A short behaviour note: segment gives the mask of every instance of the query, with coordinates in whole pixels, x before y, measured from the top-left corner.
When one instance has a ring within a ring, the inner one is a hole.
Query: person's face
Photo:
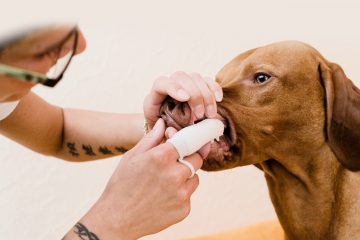
[[[70,39],[64,43],[64,39],[74,27],[72,26],[54,26],[54,27],[36,31],[25,36],[25,37],[6,47],[0,52],[0,64],[4,64],[21,69],[45,74],[53,66],[57,59],[62,57],[72,50],[74,41]],[[35,84],[29,83],[15,78],[0,74],[0,102],[15,101],[26,95]],[[81,32],[78,29],[78,39],[75,54],[80,53],[85,50],[86,42]]]

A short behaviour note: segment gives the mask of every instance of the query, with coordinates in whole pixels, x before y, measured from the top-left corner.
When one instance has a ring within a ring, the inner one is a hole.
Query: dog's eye
[[[263,73],[259,73],[255,75],[254,81],[255,83],[259,83],[259,84],[263,83],[268,80],[271,76],[267,74]]]

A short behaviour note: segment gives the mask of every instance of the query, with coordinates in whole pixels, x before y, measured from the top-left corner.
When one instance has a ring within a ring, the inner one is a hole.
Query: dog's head
[[[225,135],[217,142],[212,143],[211,150],[202,168],[206,170],[220,170],[245,165],[258,163],[267,160],[308,154],[321,148],[324,144],[328,143],[340,162],[351,170],[360,170],[360,92],[345,75],[339,66],[328,62],[313,48],[303,43],[293,42],[281,42],[250,50],[238,56],[224,66],[217,75],[216,80],[222,87],[224,92],[224,99],[218,106],[218,117],[226,123]],[[170,126],[174,126],[178,129],[191,124],[189,116],[184,115],[187,105],[168,99],[163,105],[161,114]]]

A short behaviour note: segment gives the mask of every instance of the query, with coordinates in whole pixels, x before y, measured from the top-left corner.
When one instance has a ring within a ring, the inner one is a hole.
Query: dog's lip
[[[218,105],[217,108],[217,113],[215,117],[213,118],[221,120],[224,124],[225,128],[223,137],[227,139],[226,143],[230,145],[230,147],[236,144],[237,138],[237,136],[234,123],[230,115],[226,109]],[[187,119],[188,124],[185,125],[180,123],[173,116],[169,111],[164,111],[162,115],[161,116],[167,123],[168,127],[173,127],[177,130],[179,130],[183,128],[201,121],[205,119],[206,118],[198,119],[196,118],[195,114],[191,112],[190,108],[184,108],[184,111],[190,111],[189,116],[190,116],[188,120]]]
[[[225,127],[224,131],[224,135],[227,139],[228,137],[230,147],[235,145],[237,141],[237,135],[235,125],[230,115],[226,109],[220,106],[218,106],[218,115],[222,118],[220,119],[217,117],[215,117],[224,122]]]
[[[205,161],[209,159],[218,159],[214,161],[224,164],[227,160],[233,153],[232,151],[234,146],[236,145],[237,139],[237,134],[236,130],[235,125],[227,109],[219,105],[217,107],[217,115],[213,118],[220,120],[224,123],[225,128],[224,129],[224,134],[220,137],[218,141],[215,140],[202,147],[199,151]],[[218,152],[221,149],[223,156],[219,157]],[[192,124],[203,120],[202,118],[191,123]],[[212,149],[216,149],[215,151]]]
[[[184,105],[182,109],[183,113],[184,111],[183,115],[177,116],[183,119],[176,119],[172,113],[171,111],[170,111],[166,108],[163,110],[160,116],[167,124],[167,127],[173,127],[178,131],[183,128],[193,124],[196,120],[195,114],[192,113],[190,107],[186,105]],[[186,113],[187,111],[187,115]]]
[[[219,139],[219,141],[214,141],[210,142],[201,148],[199,152],[204,159],[218,159],[221,163],[227,158],[232,155],[232,151],[237,141],[237,134],[234,123],[230,115],[228,110],[219,103],[217,106],[217,115],[213,118],[221,120],[224,124],[225,128],[224,133]],[[183,128],[204,120],[205,118],[198,119],[195,115],[191,110],[188,104],[180,103],[183,106],[178,106],[178,110],[176,115],[174,115],[173,107],[166,105],[162,107],[160,113],[161,117],[166,123],[167,127],[173,127],[178,131]]]

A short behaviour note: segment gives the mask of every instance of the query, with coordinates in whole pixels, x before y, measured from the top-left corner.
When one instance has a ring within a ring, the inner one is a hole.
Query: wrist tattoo
[[[79,222],[75,225],[76,230],[75,228],[74,233],[77,234],[78,237],[83,240],[100,240],[97,236],[97,235],[89,231],[84,225]]]

